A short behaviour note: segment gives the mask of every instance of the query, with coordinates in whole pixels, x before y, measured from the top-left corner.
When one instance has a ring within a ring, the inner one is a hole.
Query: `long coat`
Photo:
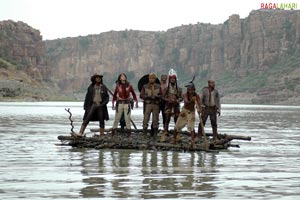
[[[84,121],[93,103],[94,93],[94,84],[92,84],[88,87],[87,92],[85,98],[84,105],[84,109],[85,111],[83,119]],[[102,100],[102,104],[104,104],[102,107],[104,114],[104,120],[109,120],[109,115],[107,107],[107,103],[109,102],[109,98],[108,91],[106,85],[102,84],[101,85],[100,92]],[[98,117],[98,112],[94,112],[92,118],[91,117],[90,121],[99,121],[100,119],[99,115]]]

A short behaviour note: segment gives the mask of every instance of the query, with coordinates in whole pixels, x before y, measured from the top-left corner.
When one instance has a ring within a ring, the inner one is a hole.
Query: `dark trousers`
[[[124,128],[126,125],[125,116],[124,118],[124,113],[123,113],[119,122],[119,123],[121,127],[121,129],[125,129]]]
[[[171,120],[172,114],[174,119],[174,124],[176,124],[180,111],[180,107],[178,106],[166,105],[165,108],[165,115],[164,130],[168,131],[169,125]]]
[[[217,128],[217,114],[216,110],[212,109],[204,109],[204,113],[203,111],[202,116],[203,125],[205,126],[206,122],[208,118],[209,115],[210,119],[210,120],[212,128]]]
[[[100,128],[104,128],[105,127],[104,114],[102,107],[97,105],[98,104],[93,104],[90,109],[84,121],[83,120],[83,125],[88,125],[90,121],[93,116],[94,115],[98,115],[99,119],[99,126]]]
[[[164,126],[166,120],[165,109],[165,102],[163,101],[164,102],[160,102],[159,108],[162,115],[163,123]]]
[[[148,128],[148,124],[150,119],[150,115],[152,114],[152,122],[151,127],[153,124],[153,129],[158,129],[159,125],[159,105],[157,104],[144,104],[145,108],[143,123],[143,129],[147,129]]]
[[[203,107],[203,111],[201,117],[203,124],[204,127],[208,118],[209,116],[210,118],[210,119],[212,130],[215,138],[217,134],[217,111],[214,107],[210,108],[206,108],[208,107],[204,108]],[[201,138],[202,134],[202,130],[201,123],[199,123],[198,130],[198,134]]]

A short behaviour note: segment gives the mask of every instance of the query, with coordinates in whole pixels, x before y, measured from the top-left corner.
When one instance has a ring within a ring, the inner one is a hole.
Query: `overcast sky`
[[[7,20],[22,21],[26,23],[30,26],[41,31],[42,39],[55,39],[59,38],[83,36],[90,34],[97,34],[113,30],[119,31],[126,29],[152,31],[163,31],[184,24],[208,23],[215,24],[222,23],[227,20],[230,15],[235,14],[239,14],[241,18],[247,17],[252,10],[256,10],[260,8],[261,3],[272,3],[276,2],[291,3],[298,3],[300,8],[300,0],[249,0],[245,1],[231,0],[0,0],[0,21]]]

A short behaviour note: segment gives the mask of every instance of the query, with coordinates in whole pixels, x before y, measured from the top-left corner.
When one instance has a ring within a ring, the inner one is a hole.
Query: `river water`
[[[1,157],[0,166],[0,199],[73,199],[77,198],[100,199],[164,199],[168,198],[177,199],[293,199],[300,199],[300,106],[227,105],[223,105],[222,114],[219,120],[219,132],[224,133],[252,137],[252,141],[233,141],[232,144],[239,144],[240,148],[231,148],[213,153],[197,152],[138,151],[134,150],[110,150],[78,149],[62,145],[56,136],[69,134],[71,128],[68,114],[64,108],[70,108],[76,132],[80,128],[81,120],[83,113],[82,102],[0,102],[0,153]],[[141,128],[142,118],[142,108],[133,110],[132,117],[137,126]],[[114,112],[109,108],[111,120],[107,121],[107,127],[112,127]],[[94,122],[89,124],[88,128],[97,128],[98,124]],[[211,132],[209,122],[205,132]]]

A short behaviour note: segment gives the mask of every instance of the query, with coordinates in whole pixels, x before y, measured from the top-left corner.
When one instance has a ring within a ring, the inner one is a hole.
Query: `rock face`
[[[0,100],[4,99],[5,101],[9,100],[9,101],[18,99],[35,100],[46,100],[52,92],[49,89],[49,82],[48,86],[44,82],[47,77],[47,69],[45,50],[45,44],[39,31],[34,29],[23,22],[16,22],[9,20],[7,21],[0,21]]]
[[[10,20],[6,21],[0,21],[0,57],[11,63],[16,65],[19,69],[26,70],[33,78],[38,79],[42,79],[45,75],[46,68],[45,55],[45,44],[43,41],[39,31],[34,29],[26,24],[22,22],[16,22]]]
[[[51,69],[51,77],[59,82],[62,88],[68,90],[75,90],[86,87],[89,82],[89,77],[95,72],[104,74],[105,81],[112,85],[118,74],[124,71],[129,73],[133,82],[146,73],[154,71],[158,74],[165,73],[171,68],[176,68],[180,79],[187,82],[195,73],[199,81],[195,84],[199,87],[203,87],[207,79],[211,78],[216,79],[220,90],[225,93],[245,92],[256,93],[258,99],[263,95],[267,95],[263,91],[280,90],[284,85],[284,77],[289,78],[292,72],[298,65],[285,74],[276,81],[272,80],[274,74],[270,77],[262,77],[265,72],[276,71],[276,67],[285,67],[280,66],[286,57],[295,56],[299,49],[300,33],[299,25],[300,11],[268,10],[257,10],[251,12],[247,18],[242,19],[237,15],[233,15],[222,24],[215,25],[198,23],[194,25],[185,25],[170,29],[165,32],[148,32],[128,30],[117,32],[113,31],[100,34],[83,37],[59,39],[59,40],[46,41],[46,50],[47,60]],[[265,98],[280,102],[284,96],[276,100],[273,95]],[[244,80],[256,77],[261,80]],[[277,83],[280,87],[267,86]],[[242,81],[241,85],[235,84]]]
[[[43,42],[39,32],[20,22],[2,22],[0,28],[0,56],[4,55],[12,61],[17,61],[22,64],[27,73],[34,78],[57,84],[62,91],[81,92],[85,91],[90,82],[90,76],[95,73],[103,73],[105,82],[111,89],[119,73],[126,72],[129,78],[135,87],[137,82],[142,75],[153,71],[158,74],[167,73],[170,68],[174,68],[179,76],[179,84],[183,85],[190,80],[195,73],[196,77],[195,84],[199,89],[207,84],[207,79],[215,79],[220,92],[230,101],[238,102],[237,97],[247,101],[250,96],[249,103],[273,103],[282,102],[292,98],[296,101],[299,96],[300,34],[300,11],[292,10],[256,10],[251,12],[247,18],[242,19],[237,15],[232,15],[222,24],[215,25],[199,23],[192,25],[184,25],[170,29],[164,32],[151,32],[128,30],[118,32],[114,31],[81,37],[58,39]],[[5,35],[11,35],[12,32],[16,40],[5,40]],[[4,26],[6,31],[2,32]]]
[[[120,72],[131,72],[131,77],[130,78],[139,77],[152,70],[158,71],[162,71],[160,68],[162,64],[158,65],[164,57],[159,54],[159,48],[156,37],[161,33],[136,31],[113,32],[103,33],[99,35],[91,35],[86,37],[68,38],[58,40],[46,41],[47,57],[48,62],[51,67],[51,77],[59,81],[59,84],[62,88],[74,90],[82,87],[87,87],[91,75],[97,72],[105,75],[105,80],[115,80]]]

